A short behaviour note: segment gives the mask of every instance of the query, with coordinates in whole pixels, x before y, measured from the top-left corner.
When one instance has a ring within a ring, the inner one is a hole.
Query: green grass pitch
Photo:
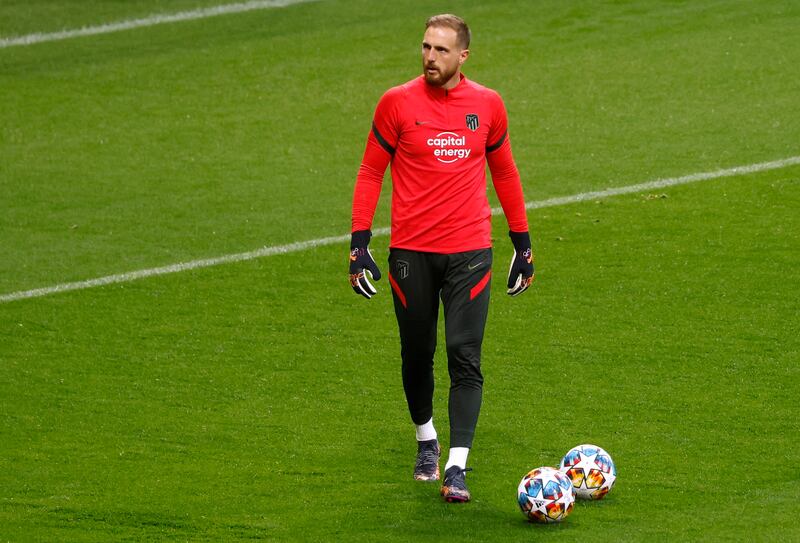
[[[485,393],[468,480],[475,500],[460,507],[439,499],[437,487],[410,479],[415,446],[400,383],[398,341],[388,284],[369,302],[352,294],[346,280],[347,243],[126,283],[0,304],[0,541],[688,541],[800,541],[800,339],[800,165],[663,189],[530,211],[538,279],[523,297],[508,299],[501,281],[511,250],[503,217],[494,218],[496,272],[484,351]],[[418,45],[425,17],[444,10],[462,14],[473,28],[472,55],[464,69],[468,76],[501,92],[509,109],[511,138],[528,201],[800,156],[798,3],[788,1],[409,1],[329,0],[0,50],[0,294],[347,233],[352,187],[375,104],[383,91],[419,73]],[[588,441],[608,449],[618,466],[618,485],[602,503],[580,503],[561,526],[530,526],[516,508],[516,484],[529,468],[556,464],[568,448]],[[0,38],[75,28],[218,4],[212,0],[69,2],[13,0],[0,5]],[[438,353],[435,421],[446,446],[446,360]],[[389,176],[374,226],[388,225]],[[388,237],[375,237],[372,249],[384,270]]]

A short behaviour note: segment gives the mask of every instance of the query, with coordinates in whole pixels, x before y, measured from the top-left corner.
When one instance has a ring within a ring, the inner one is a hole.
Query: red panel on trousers
[[[489,270],[484,276],[470,291],[470,300],[472,300],[478,296],[485,288],[489,281],[491,273]]]
[[[404,308],[407,308],[407,302],[406,297],[395,280],[391,273],[388,274],[390,285],[398,297]]]

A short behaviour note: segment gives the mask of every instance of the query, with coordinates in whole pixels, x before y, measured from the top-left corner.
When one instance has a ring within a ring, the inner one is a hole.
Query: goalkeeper
[[[446,347],[450,381],[449,402],[450,446],[441,493],[448,502],[466,502],[471,498],[464,477],[482,400],[481,348],[488,309],[492,271],[491,212],[487,197],[485,165],[491,170],[493,184],[504,211],[515,250],[507,279],[508,294],[515,296],[529,288],[534,272],[522,186],[508,140],[506,109],[499,94],[466,78],[460,69],[469,56],[470,31],[463,19],[446,13],[428,18],[422,44],[422,76],[387,91],[378,103],[354,188],[350,266],[350,282],[355,292],[369,299],[377,292],[368,278],[380,279],[381,274],[369,251],[372,223],[386,168],[391,164],[392,188],[391,232],[388,279],[392,291],[401,344],[402,382],[418,445],[414,476],[418,480],[439,480],[440,446],[433,422],[434,358],[440,297],[444,308]]]

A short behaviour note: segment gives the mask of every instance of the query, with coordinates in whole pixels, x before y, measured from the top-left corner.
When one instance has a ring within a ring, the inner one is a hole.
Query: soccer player
[[[488,203],[485,164],[490,167],[493,184],[504,211],[515,250],[508,275],[507,294],[515,296],[530,287],[534,272],[526,212],[519,173],[512,157],[504,103],[498,93],[466,78],[460,70],[469,56],[470,30],[462,19],[449,13],[428,18],[422,44],[422,75],[402,85],[387,90],[378,103],[354,189],[349,280],[355,292],[369,299],[377,292],[368,278],[379,279],[381,274],[369,250],[372,223],[387,165],[391,164],[392,191],[389,277],[401,343],[402,381],[418,444],[414,476],[416,480],[439,481],[440,446],[433,422],[434,358],[440,297],[443,305],[450,388],[449,395],[450,448],[441,493],[448,502],[465,502],[471,499],[464,477],[482,400],[481,347],[488,310],[492,263],[490,207]]]

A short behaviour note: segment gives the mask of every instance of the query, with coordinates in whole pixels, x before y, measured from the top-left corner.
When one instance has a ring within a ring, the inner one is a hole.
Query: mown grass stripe
[[[247,252],[225,255],[213,258],[203,259],[112,275],[81,281],[58,284],[51,286],[0,295],[0,303],[4,303],[58,293],[132,281],[144,278],[245,261],[276,255],[298,252],[323,246],[347,242],[351,235],[346,234],[274,246],[270,246]],[[594,191],[526,203],[527,210],[565,205],[590,200],[646,191],[697,182],[773,170],[800,164],[800,155],[778,160],[705,172],[696,173],[678,177],[665,178],[637,184]],[[379,228],[373,231],[373,236],[383,236],[390,232],[390,228]],[[502,208],[492,208],[492,215],[502,214]]]

